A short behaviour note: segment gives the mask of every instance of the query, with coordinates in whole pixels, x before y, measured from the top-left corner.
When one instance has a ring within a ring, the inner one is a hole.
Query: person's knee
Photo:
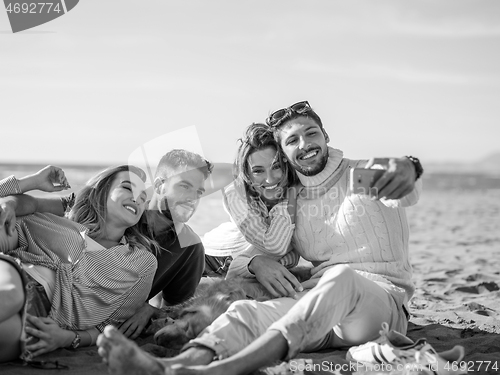
[[[16,288],[16,289],[9,291],[8,295],[3,296],[3,292],[2,294],[2,298],[5,302],[9,309],[14,313],[20,313],[24,306],[24,302],[25,298],[23,290],[21,289]]]
[[[22,332],[22,320],[20,315],[16,314],[0,323],[0,363],[14,360],[19,357],[21,345],[20,344],[20,340]]]
[[[6,312],[8,311],[12,313],[6,315],[12,315],[20,312],[24,305],[25,295],[21,276],[16,268],[12,265],[6,262],[2,262],[0,270],[3,274],[1,278],[2,281],[0,287],[0,301],[2,305],[2,309]]]
[[[347,265],[343,264],[339,264],[334,266],[330,270],[326,271],[323,277],[326,281],[335,279],[335,281],[340,282],[345,282],[351,280],[355,278],[357,274],[352,268]]]

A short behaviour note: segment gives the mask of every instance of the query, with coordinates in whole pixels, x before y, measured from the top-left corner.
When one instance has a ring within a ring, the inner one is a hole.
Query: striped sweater
[[[240,250],[232,251],[233,258],[243,252],[248,255],[263,253],[289,268],[298,264],[299,256],[292,248],[291,241],[295,227],[288,211],[288,200],[284,199],[276,204],[269,210],[260,198],[251,198],[251,205],[248,201],[244,191],[239,191],[234,181],[223,190],[223,206],[230,216],[232,222],[236,227],[231,230],[226,223],[224,228],[219,227],[204,236],[204,246],[214,246],[209,239],[220,237],[215,246],[221,249],[234,248],[235,244],[230,244],[227,240],[235,241]],[[227,237],[221,240],[220,236]]]
[[[245,192],[239,192],[234,182],[224,189],[224,205],[230,216],[248,242],[253,245],[266,254],[277,256],[283,256],[288,252],[290,243],[295,226],[292,221],[287,209],[288,201],[287,199],[280,201],[269,210],[261,199],[252,199],[252,205],[249,205]]]
[[[144,248],[131,248],[123,237],[119,245],[109,249],[89,250],[86,227],[67,219],[50,214],[34,213],[17,219],[16,227],[18,232],[19,247],[6,253],[26,263],[45,267],[55,272],[55,285],[51,302],[50,316],[64,329],[83,330],[94,327],[101,331],[109,324],[118,324],[131,317],[144,303],[150,291],[157,264],[155,256]],[[12,177],[0,181],[0,197],[20,193],[17,181]]]

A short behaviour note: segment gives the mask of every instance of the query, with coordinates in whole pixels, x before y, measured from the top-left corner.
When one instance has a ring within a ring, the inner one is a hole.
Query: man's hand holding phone
[[[418,176],[413,162],[406,156],[401,158],[372,158],[364,168],[355,168],[351,170],[351,191],[356,194],[362,194],[369,195],[373,198],[378,199],[382,198],[389,199],[400,199],[407,195],[414,189],[416,180]],[[379,166],[384,169],[371,169],[375,166]]]

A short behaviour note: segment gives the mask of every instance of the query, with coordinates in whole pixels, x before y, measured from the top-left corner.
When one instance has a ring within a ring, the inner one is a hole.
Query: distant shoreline
[[[436,169],[436,165],[424,166],[425,171],[423,177],[424,191],[441,191],[462,190],[466,191],[481,190],[500,190],[500,171],[466,168],[444,168]],[[56,164],[66,171],[67,176],[75,183],[75,185],[84,183],[88,178],[110,166],[110,164],[106,165],[92,164],[88,165],[82,164]],[[44,163],[0,163],[0,179],[4,178],[12,174],[19,176],[36,172],[48,164]],[[221,164],[220,167],[227,167]]]
[[[91,169],[100,169],[98,168],[104,169],[112,165],[119,165],[119,163],[113,164],[82,164],[54,163],[50,163],[20,162],[14,163],[16,162],[2,162],[0,165],[0,169],[3,167],[15,169],[21,167],[26,169],[35,168],[39,169],[44,167],[48,165],[54,165],[58,166],[62,168],[71,168],[73,169],[80,168],[88,170]]]

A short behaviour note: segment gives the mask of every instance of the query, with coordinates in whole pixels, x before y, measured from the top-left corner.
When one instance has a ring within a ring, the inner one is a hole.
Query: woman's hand
[[[19,179],[19,185],[23,193],[32,190],[39,190],[47,192],[55,192],[65,190],[71,188],[65,175],[63,170],[61,168],[49,165],[32,175]]]
[[[27,314],[27,321],[35,327],[26,326],[26,331],[28,334],[39,339],[39,341],[33,344],[27,345],[26,349],[33,353],[34,357],[63,347],[71,346],[70,345],[75,337],[74,332],[60,328],[56,322],[50,318],[46,317],[37,317]]]
[[[298,298],[296,293],[302,291],[303,289],[297,278],[278,262],[265,256],[256,256],[251,261],[249,265],[249,270],[255,274],[257,280],[275,297],[288,296],[294,298]]]
[[[302,285],[304,289],[311,289],[315,287],[319,282],[321,278],[324,274],[327,271],[333,266],[340,263],[331,260],[329,261],[322,262],[322,263],[315,267],[311,268],[310,273],[311,271],[311,276],[308,280],[304,281],[301,285]]]

